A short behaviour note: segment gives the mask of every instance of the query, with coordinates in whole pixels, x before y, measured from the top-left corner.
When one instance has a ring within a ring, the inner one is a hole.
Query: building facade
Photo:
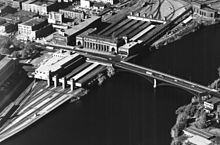
[[[42,34],[37,33],[43,28],[46,27],[48,23],[47,24],[47,20],[42,18],[35,17],[27,21],[20,24],[18,24],[18,30],[19,34],[23,36],[25,38],[23,39],[32,40],[37,38]]]
[[[59,4],[53,1],[45,2],[44,2],[32,0],[29,0],[22,3],[22,10],[27,11],[28,11],[40,14],[41,15],[47,15],[48,13],[49,12],[57,9],[58,5]]]
[[[75,18],[80,19],[85,19],[85,12],[83,11],[77,10],[70,7],[65,9],[60,9],[59,12],[64,15],[64,18],[75,19]]]
[[[195,14],[201,17],[209,19],[215,19],[217,16],[217,11],[209,7],[205,4],[200,3],[196,2],[192,2],[192,6],[194,13]]]
[[[118,0],[80,0],[80,6],[84,8],[92,8],[90,7],[94,5],[92,3],[96,2],[99,3],[109,4],[113,5],[118,3]]]
[[[58,24],[62,24],[63,22],[63,18],[64,18],[62,13],[56,12],[52,11],[54,12],[49,12],[48,23]]]
[[[91,51],[97,53],[114,54],[118,53],[118,48],[124,44],[125,44],[125,41],[122,39],[115,39],[107,37],[100,36],[93,34],[93,35],[88,34],[88,35],[85,33],[79,34],[81,35],[76,36],[76,45],[80,48],[85,50],[86,51]]]

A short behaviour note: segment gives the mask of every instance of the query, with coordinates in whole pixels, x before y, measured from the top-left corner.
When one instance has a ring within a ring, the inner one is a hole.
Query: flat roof
[[[2,26],[11,26],[9,25],[13,26],[13,24],[11,23],[3,23]]]
[[[6,24],[6,20],[1,18],[0,19],[0,25],[4,24],[5,22]]]
[[[49,6],[55,3],[56,2],[50,1],[41,1],[43,2],[39,1],[34,2],[32,3],[40,6]]]
[[[99,19],[101,18],[98,16],[91,16],[90,18],[86,19],[82,22],[81,22],[77,25],[75,25],[71,28],[70,29],[66,29],[65,32],[68,36],[70,36],[76,33],[90,25],[92,23],[98,20]]]
[[[13,0],[19,2],[23,2],[27,0]]]
[[[216,1],[218,2],[211,3],[209,6],[212,8],[220,10],[220,1]]]
[[[196,135],[198,135],[205,138],[209,139],[215,136],[211,133],[203,129],[199,129],[193,126],[191,126],[184,129],[184,131],[186,131]]]
[[[62,10],[70,11],[82,13],[83,11],[75,8],[74,6],[70,6],[63,9],[59,9]]]
[[[25,11],[21,10],[17,12],[12,14],[8,14],[2,17],[9,19],[19,22],[24,22],[37,15],[36,13]]]
[[[10,61],[13,61],[6,56],[4,58],[0,60],[0,70],[4,68]]]
[[[46,19],[35,17],[27,21],[22,23],[23,25],[34,26],[39,24],[45,21],[46,21]]]
[[[124,49],[128,49],[127,50],[133,47],[139,43],[135,42],[131,41],[132,42],[127,43],[122,46],[120,46],[120,48]]]
[[[35,2],[37,0],[28,0],[22,3],[27,4]]]
[[[219,102],[220,102],[220,98],[215,97],[211,97],[211,98],[205,101],[206,102],[210,103],[215,104]]]

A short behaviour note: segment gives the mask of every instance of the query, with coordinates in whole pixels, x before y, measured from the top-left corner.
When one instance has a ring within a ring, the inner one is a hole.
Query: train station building
[[[101,30],[97,30],[96,28],[92,29],[90,29],[87,31],[81,34],[76,37],[76,43],[77,47],[75,48],[85,51],[103,54],[112,55],[116,54],[122,50],[126,49],[126,53],[132,48],[140,43],[147,37],[149,32],[156,28],[156,25],[160,24],[157,22],[151,22],[141,17],[127,17],[123,19],[111,24],[107,27]]]

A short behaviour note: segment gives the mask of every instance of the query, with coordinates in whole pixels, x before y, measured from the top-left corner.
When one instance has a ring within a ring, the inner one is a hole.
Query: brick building
[[[32,40],[38,38],[43,35],[45,34],[42,34],[47,32],[45,30],[45,32],[41,30],[41,29],[45,28],[48,24],[46,19],[35,17],[27,21],[20,24],[18,24],[18,30],[19,34],[23,36],[23,39]]]
[[[29,1],[22,2],[22,10],[27,11],[28,11],[40,14],[41,15],[47,15],[48,13],[49,12],[55,10],[57,10],[58,6],[58,3],[54,2],[55,1],[50,1],[44,2],[33,0],[27,0]]]
[[[90,28],[89,30],[81,34],[76,37],[76,45],[80,47],[78,48],[83,48],[84,50],[91,51],[99,53],[114,54],[118,52],[118,47],[122,46],[125,42],[124,39],[115,39],[111,37],[107,37],[101,36],[94,34],[88,34],[88,31],[92,32],[92,30]]]
[[[52,11],[54,12],[49,12],[48,23],[58,24],[62,24],[63,22],[63,18],[64,18],[62,13],[56,12]]]
[[[210,7],[206,4],[201,2],[192,2],[192,6],[194,13],[195,14],[201,17],[209,19],[215,19],[217,16],[217,10],[214,9]]]
[[[69,7],[65,9],[60,9],[59,12],[64,15],[65,18],[73,19],[77,18],[78,19],[85,19],[85,12],[80,10],[74,9],[73,7]]]

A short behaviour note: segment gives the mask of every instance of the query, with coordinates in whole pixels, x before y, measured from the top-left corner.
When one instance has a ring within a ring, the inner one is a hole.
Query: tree
[[[220,67],[219,66],[217,70],[218,70],[219,79],[220,77]]]
[[[5,55],[6,54],[10,54],[11,53],[10,49],[6,48],[7,47],[2,47],[0,50],[0,54]]]
[[[196,126],[201,129],[206,127],[207,116],[206,112],[203,112],[196,122]]]
[[[115,74],[115,70],[112,66],[108,66],[107,69],[107,76],[110,78],[111,77]]]
[[[25,59],[26,58],[28,57],[28,54],[26,50],[24,48],[21,52],[21,58]]]
[[[13,58],[19,58],[20,57],[20,53],[17,51],[13,51],[15,52],[11,52],[13,53],[11,54]]]
[[[182,106],[181,106],[176,110],[175,114],[176,113],[177,115],[184,112],[186,105]]]
[[[173,141],[172,139],[171,145],[182,145],[181,141],[177,140],[179,139],[174,139]]]

